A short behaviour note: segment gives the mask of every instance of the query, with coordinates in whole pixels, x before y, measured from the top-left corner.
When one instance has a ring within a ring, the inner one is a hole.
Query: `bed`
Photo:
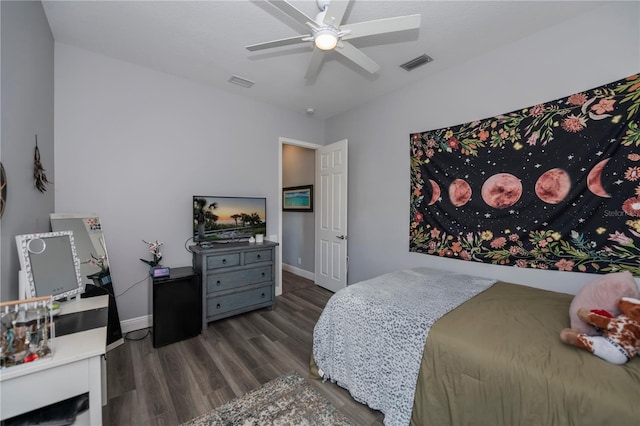
[[[385,425],[519,425],[593,424],[640,425],[640,357],[622,366],[610,364],[586,352],[561,343],[558,332],[569,325],[568,311],[573,296],[514,284],[423,268],[394,272],[350,286],[332,295],[314,329],[313,363],[322,377],[347,389],[355,399],[385,413]]]

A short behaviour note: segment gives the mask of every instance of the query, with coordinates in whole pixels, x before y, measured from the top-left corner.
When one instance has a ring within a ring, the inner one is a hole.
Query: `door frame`
[[[316,151],[324,145],[302,141],[284,137],[279,137],[278,150],[278,212],[277,216],[278,226],[278,231],[277,240],[279,244],[276,251],[278,253],[276,265],[276,296],[281,295],[282,293],[282,208],[282,196],[281,196],[283,188],[283,145],[292,145],[310,149]],[[315,270],[314,272],[314,283],[315,281]],[[315,247],[315,239],[314,241],[314,249]],[[316,196],[314,193],[314,199]]]

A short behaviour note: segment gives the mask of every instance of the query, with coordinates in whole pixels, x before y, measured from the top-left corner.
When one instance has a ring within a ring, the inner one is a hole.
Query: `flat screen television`
[[[193,195],[193,236],[194,242],[199,243],[239,241],[244,241],[257,234],[266,234],[266,198],[253,197],[203,196]]]

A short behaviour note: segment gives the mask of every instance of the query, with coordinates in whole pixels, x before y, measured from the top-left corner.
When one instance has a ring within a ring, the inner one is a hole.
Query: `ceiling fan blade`
[[[333,24],[336,28],[340,26],[349,3],[349,0],[331,0],[328,7],[324,20],[324,24]]]
[[[414,15],[409,15],[361,22],[357,23],[342,25],[339,29],[344,31],[349,30],[352,32],[343,36],[341,40],[353,39],[366,36],[394,32],[420,28],[421,16],[419,13]]]
[[[299,10],[288,2],[283,0],[268,0],[271,4],[286,14],[297,22],[306,27],[308,26],[307,23],[315,24],[315,20]]]
[[[308,37],[306,34],[297,36],[266,42],[246,46],[246,49],[250,51],[254,51],[277,47],[285,46],[295,44],[306,42],[304,39]]]
[[[348,59],[355,63],[367,71],[372,74],[376,73],[381,67],[371,59],[360,50],[355,47],[350,43],[342,40],[342,47],[339,47],[333,50],[342,55]]]
[[[323,58],[324,58],[324,51],[314,46],[313,54],[306,73],[305,75],[305,79],[311,79],[315,78],[318,74],[320,70]]]

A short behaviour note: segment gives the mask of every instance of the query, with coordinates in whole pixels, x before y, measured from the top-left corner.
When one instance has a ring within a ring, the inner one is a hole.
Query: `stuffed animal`
[[[617,305],[622,314],[614,318],[584,308],[578,309],[578,316],[584,321],[604,331],[602,336],[589,336],[575,329],[569,328],[562,330],[560,337],[563,342],[591,352],[595,355],[609,362],[616,364],[624,364],[635,356],[640,350],[640,299],[625,297],[618,300]]]

